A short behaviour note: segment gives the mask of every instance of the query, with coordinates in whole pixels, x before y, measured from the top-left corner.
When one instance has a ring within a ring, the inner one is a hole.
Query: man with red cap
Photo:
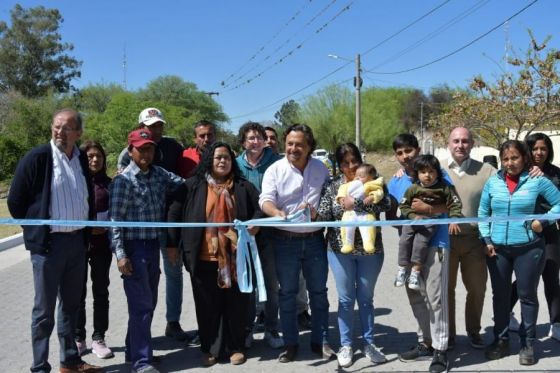
[[[160,272],[160,245],[161,229],[147,226],[139,227],[112,227],[113,247],[117,260],[118,268],[122,275],[124,288],[127,299],[129,314],[128,328],[125,344],[125,359],[132,362],[132,372],[158,372],[152,365],[153,357],[151,342],[151,323],[157,300],[157,295]],[[158,222],[165,221],[166,205],[166,194],[176,189],[185,180],[161,167],[153,165],[156,144],[150,131],[142,128],[132,131],[128,136],[128,154],[131,160],[127,167],[113,179],[110,189],[110,200],[109,213],[112,221]]]

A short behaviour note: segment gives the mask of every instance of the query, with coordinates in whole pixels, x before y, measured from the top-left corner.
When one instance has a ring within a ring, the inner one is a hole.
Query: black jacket
[[[208,186],[207,181],[195,176],[188,179],[176,193],[168,213],[168,222],[197,222],[202,223],[206,222],[206,205]],[[186,268],[190,273],[194,273],[198,261],[198,257],[205,231],[205,227],[196,227],[192,228],[169,228],[169,241],[167,246],[172,247],[181,247],[183,252],[183,260]],[[258,200],[259,194],[255,187],[245,179],[240,179],[235,181],[233,186],[236,212],[236,219],[243,221],[264,216],[258,205]]]
[[[53,157],[50,142],[33,149],[24,156],[17,165],[14,177],[11,184],[7,202],[9,210],[13,218],[20,219],[50,219],[49,210],[51,191],[51,182],[53,171]],[[33,226],[25,225],[23,229],[25,248],[33,253],[48,253],[50,246],[50,225]],[[88,189],[89,220],[95,220],[94,195],[88,164],[87,155],[81,151],[79,158]],[[86,233],[84,237],[86,245],[89,237],[90,228],[86,228]]]

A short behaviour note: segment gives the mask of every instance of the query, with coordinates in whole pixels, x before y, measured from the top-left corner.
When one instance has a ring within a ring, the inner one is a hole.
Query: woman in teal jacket
[[[515,272],[519,297],[521,305],[522,322],[519,331],[521,346],[519,361],[521,365],[531,365],[535,363],[533,344],[535,339],[538,310],[537,286],[545,264],[544,243],[540,235],[544,226],[550,223],[547,219],[533,221],[503,221],[488,223],[479,223],[479,229],[487,250],[487,262],[493,291],[494,333],[494,341],[486,350],[485,354],[488,359],[499,359],[509,354],[509,338],[508,334],[509,312],[512,273]],[[544,197],[552,207],[549,213],[560,213],[560,193],[553,183],[545,177],[529,177],[530,156],[522,142],[515,140],[508,140],[500,147],[501,170],[487,181],[483,190],[478,213],[478,217],[519,216],[534,214],[538,196]]]

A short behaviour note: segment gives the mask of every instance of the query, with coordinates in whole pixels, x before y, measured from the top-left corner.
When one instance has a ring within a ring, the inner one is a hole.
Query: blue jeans
[[[31,261],[33,268],[33,276],[35,293],[32,313],[31,334],[33,357],[32,372],[48,372],[52,369],[48,361],[50,336],[54,327],[55,308],[58,295],[59,303],[57,308],[57,330],[60,347],[60,367],[67,367],[76,365],[81,362],[74,339],[74,329],[81,298],[86,262],[86,249],[84,243],[84,232],[81,230],[75,233],[51,233],[50,247],[48,252],[39,254],[31,254]]]
[[[526,245],[514,246],[506,246],[496,245],[496,256],[486,258],[493,291],[494,333],[494,339],[508,339],[509,308],[511,293],[512,273],[515,272],[517,281],[517,290],[521,306],[522,321],[518,332],[522,345],[532,345],[536,337],[536,325],[539,307],[537,290],[539,281],[545,264],[544,245],[543,240],[538,240]]]
[[[358,303],[360,321],[363,339],[369,344],[374,344],[374,312],[373,299],[375,286],[384,261],[384,253],[373,255],[355,255],[336,253],[328,249],[328,261],[334,277],[338,294],[338,321],[341,346],[352,346],[352,333],[354,309],[356,299]]]
[[[179,322],[182,310],[183,292],[183,274],[182,270],[183,266],[182,257],[182,251],[179,252],[179,259],[175,265],[171,264],[167,255],[166,244],[166,237],[163,233],[160,238],[161,251],[166,284],[166,318],[167,322]]]
[[[326,285],[328,273],[328,267],[325,242],[323,235],[300,238],[290,238],[275,235],[274,246],[276,270],[280,287],[279,296],[280,319],[282,327],[284,341],[286,345],[298,345],[298,334],[296,304],[296,298],[299,288],[299,274],[302,269],[307,286],[309,294],[312,317],[311,343],[320,344],[328,342],[328,302]]]
[[[159,240],[126,240],[124,244],[126,253],[132,265],[132,273],[129,277],[122,275],[124,290],[127,298],[129,318],[125,344],[126,346],[125,355],[131,359],[133,370],[138,370],[152,363],[153,357],[153,352],[151,344],[151,324],[157,301],[160,272],[159,263]]]

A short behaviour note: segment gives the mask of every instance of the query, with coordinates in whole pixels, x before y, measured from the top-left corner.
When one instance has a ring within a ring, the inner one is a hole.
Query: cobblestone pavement
[[[416,344],[415,323],[403,288],[394,288],[392,283],[396,268],[397,235],[393,228],[383,228],[385,247],[385,261],[376,289],[375,301],[376,313],[376,343],[387,356],[389,362],[377,366],[367,361],[360,349],[359,325],[356,311],[354,348],[356,352],[353,365],[345,370],[350,372],[397,372],[428,371],[429,361],[402,364],[396,355]],[[240,366],[232,366],[225,360],[210,368],[201,368],[199,350],[168,339],[163,335],[165,326],[164,277],[160,282],[159,302],[154,317],[152,330],[155,355],[161,356],[162,360],[158,367],[162,372],[235,372],[292,372],[296,371],[317,372],[332,372],[343,371],[334,360],[328,361],[318,360],[309,349],[309,331],[300,334],[300,352],[296,362],[285,364],[277,363],[278,350],[273,350],[262,340],[263,333],[256,334],[253,346],[248,352],[248,361]],[[31,364],[30,321],[33,293],[31,267],[28,254],[21,245],[0,253],[0,317],[2,324],[0,343],[0,372],[26,372]],[[536,346],[539,360],[535,366],[525,367],[519,366],[517,353],[519,348],[517,335],[512,333],[512,351],[514,355],[492,362],[486,361],[481,350],[474,350],[469,346],[461,317],[464,313],[464,289],[459,279],[457,294],[458,335],[455,349],[449,353],[453,371],[462,372],[560,371],[560,343],[547,337],[548,327],[548,317],[542,287],[540,287],[540,310],[537,330],[539,341]],[[107,372],[129,372],[130,366],[124,363],[124,338],[127,322],[127,308],[121,280],[114,262],[111,270],[110,301],[110,326],[107,336],[107,342],[115,353],[115,358],[102,360],[89,352],[83,359],[90,363],[104,366]],[[190,283],[185,274],[184,303],[181,323],[186,330],[195,330],[196,326]],[[333,279],[329,275],[330,329],[330,340],[334,348],[338,348],[339,342],[336,320],[337,296]],[[492,322],[491,293],[489,282],[482,323],[485,342],[490,343]],[[58,345],[55,328],[51,341],[50,361],[55,372],[58,368]],[[88,295],[88,335],[91,330],[91,316],[92,300]]]

